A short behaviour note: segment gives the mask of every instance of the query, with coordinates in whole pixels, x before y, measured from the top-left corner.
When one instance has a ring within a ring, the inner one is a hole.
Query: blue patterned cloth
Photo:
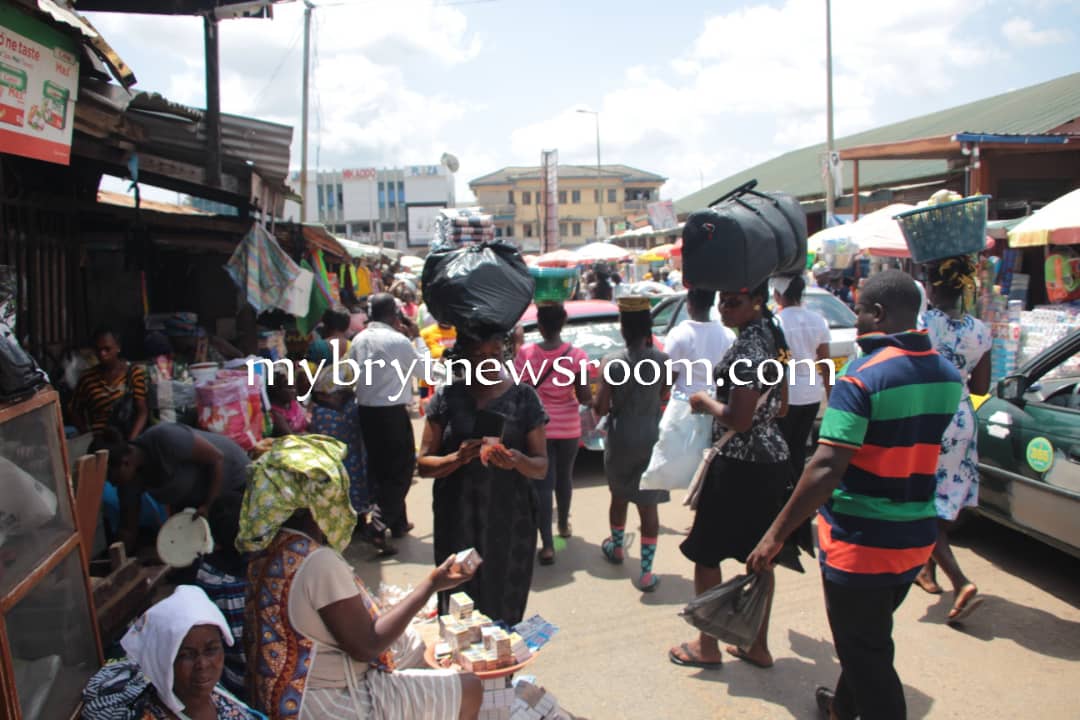
[[[937,475],[937,486],[935,504],[938,518],[954,521],[963,508],[978,505],[978,456],[976,444],[977,425],[967,384],[973,370],[983,356],[990,351],[992,339],[989,329],[983,322],[969,315],[953,318],[935,307],[924,312],[919,327],[927,331],[934,349],[960,371],[963,383],[961,403],[943,437]]]

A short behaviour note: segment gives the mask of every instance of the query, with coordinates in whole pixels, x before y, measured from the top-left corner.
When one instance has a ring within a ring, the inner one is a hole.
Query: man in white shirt
[[[383,521],[394,537],[401,537],[412,528],[407,519],[405,500],[411,484],[415,463],[415,439],[407,406],[411,398],[411,385],[414,379],[423,377],[427,355],[418,351],[406,333],[415,336],[416,327],[400,313],[395,299],[390,294],[380,293],[370,298],[370,323],[352,341],[348,357],[358,365],[360,372],[356,390],[360,426],[368,456],[369,495],[377,502]],[[383,538],[376,538],[376,543],[386,555],[396,552]]]
[[[723,356],[734,341],[734,334],[719,321],[710,319],[710,312],[715,299],[715,292],[698,289],[690,289],[686,301],[689,317],[677,325],[666,337],[664,350],[670,357],[675,374],[674,392],[683,393],[687,397],[700,390],[713,390],[712,372],[715,365]]]

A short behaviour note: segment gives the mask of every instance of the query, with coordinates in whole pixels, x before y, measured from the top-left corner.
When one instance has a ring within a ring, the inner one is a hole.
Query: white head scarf
[[[201,588],[190,585],[179,585],[171,596],[157,603],[140,616],[120,641],[128,656],[137,663],[156,689],[158,697],[173,712],[180,715],[185,707],[173,692],[175,659],[185,637],[192,628],[199,625],[214,625],[219,628],[226,644],[232,647],[234,640],[224,616]]]

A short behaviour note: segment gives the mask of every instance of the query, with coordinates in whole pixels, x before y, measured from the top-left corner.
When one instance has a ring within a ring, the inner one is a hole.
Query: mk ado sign
[[[0,6],[0,153],[7,153],[65,165],[69,164],[79,72],[76,43],[72,38],[17,10],[8,3]]]

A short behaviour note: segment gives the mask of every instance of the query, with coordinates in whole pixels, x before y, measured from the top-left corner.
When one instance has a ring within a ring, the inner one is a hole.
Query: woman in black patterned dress
[[[788,447],[778,421],[787,411],[786,364],[790,358],[784,334],[765,305],[769,286],[765,284],[749,292],[722,292],[718,303],[723,324],[737,331],[737,339],[714,369],[717,398],[698,391],[689,399],[693,410],[714,416],[714,442],[722,438],[729,430],[734,432],[710,464],[702,486],[691,531],[680,547],[684,555],[695,564],[694,585],[698,595],[722,582],[720,563],[729,557],[743,563],[783,505],[792,474]],[[718,670],[723,660],[715,638],[700,632],[697,638],[670,649],[669,658],[674,664]],[[770,667],[774,662],[767,645],[768,609],[758,636],[749,648],[729,646],[727,652],[758,667]],[[769,609],[772,602],[773,570],[761,574],[769,588]]]
[[[433,477],[434,556],[437,563],[451,554],[473,546],[484,560],[472,580],[458,590],[468,593],[480,612],[512,625],[524,618],[536,551],[539,503],[535,482],[545,479],[547,468],[545,425],[548,420],[536,391],[527,384],[515,385],[504,372],[505,333],[491,332],[471,335],[458,328],[457,344],[443,357],[466,361],[474,377],[458,377],[437,390],[428,408],[418,464],[420,476]],[[474,434],[480,410],[500,414],[505,420],[501,440],[504,450],[496,450],[482,462],[480,441]],[[448,613],[448,593],[439,597],[440,614]]]

